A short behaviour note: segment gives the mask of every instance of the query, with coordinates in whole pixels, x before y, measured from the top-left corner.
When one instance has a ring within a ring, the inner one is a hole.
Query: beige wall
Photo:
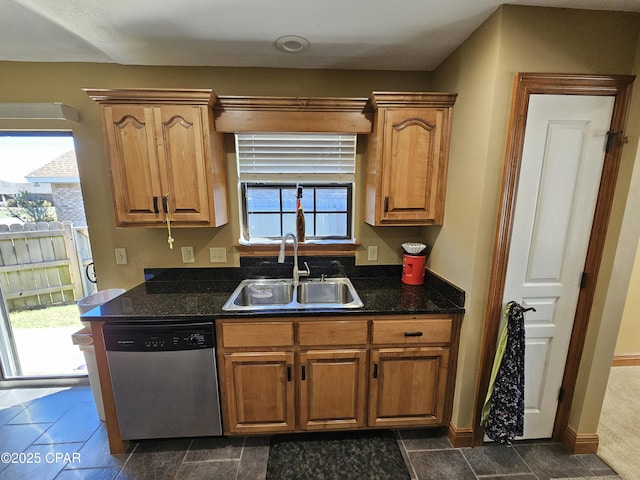
[[[81,88],[171,87],[180,88],[212,88],[221,95],[323,96],[368,97],[373,90],[422,91],[429,90],[430,76],[429,72],[395,72],[220,68],[145,67],[102,64],[64,64],[0,62],[0,89],[4,102],[62,102],[79,109],[80,123],[60,121],[24,121],[0,120],[0,129],[72,129],[75,138],[78,163],[98,280],[99,288],[130,287],[143,282],[143,267],[182,266],[179,247],[190,245],[194,247],[196,267],[210,266],[208,251],[210,247],[227,247],[228,265],[237,265],[239,260],[233,245],[239,238],[239,218],[237,212],[236,177],[232,141],[227,141],[230,202],[230,224],[219,228],[174,229],[175,249],[168,250],[165,229],[115,228],[111,193],[98,107]],[[366,247],[373,244],[379,247],[379,263],[400,263],[402,242],[420,240],[420,228],[374,228],[356,219],[355,232],[360,244],[357,256],[358,263],[367,263]],[[129,265],[115,265],[114,250],[117,246],[127,248]],[[357,219],[362,219],[364,189],[356,185],[356,194],[360,200],[357,205]],[[360,172],[363,167],[361,147],[359,159]]]
[[[640,242],[635,255],[635,260],[628,291],[621,324],[615,349],[615,355],[640,355]]]
[[[515,72],[551,72],[592,74],[628,74],[633,72],[640,27],[640,17],[632,14],[513,6],[503,6],[453,53],[433,74],[433,87],[437,90],[453,91],[459,94],[454,113],[446,214],[444,225],[440,230],[425,229],[425,237],[433,243],[430,265],[435,271],[467,290],[467,307],[462,334],[453,421],[458,428],[470,428],[472,424],[479,359],[479,348],[483,327],[497,216],[509,112]],[[603,389],[588,392],[583,388],[575,405],[571,426],[581,431],[595,432],[596,426],[581,422],[584,404],[596,405],[598,413],[607,379],[599,373],[589,380]],[[614,240],[620,236],[620,214],[614,216],[609,236]],[[624,210],[628,186],[620,185],[616,208]],[[633,166],[634,156],[628,154],[636,148],[630,144],[625,153],[625,163]],[[585,349],[584,357],[591,360],[595,355],[593,345]],[[581,367],[581,377],[586,372],[588,382],[590,369]],[[627,133],[637,136],[639,128]],[[603,285],[610,280],[605,273]],[[629,183],[628,175],[620,184]],[[592,324],[599,326],[599,320],[593,320]],[[614,319],[611,328],[618,329]],[[612,257],[606,260],[612,265]]]
[[[495,94],[495,83],[500,41],[500,15],[494,15],[442,64],[434,74],[434,89],[459,93],[453,115],[452,138],[444,226],[425,228],[427,242],[433,245],[428,267],[466,290],[467,296],[466,307],[467,311],[462,328],[453,421],[459,428],[468,428],[472,424],[476,377],[483,320],[481,314],[486,298],[485,290],[490,266],[489,259],[491,238],[495,223],[495,199],[499,191],[498,175],[487,175],[492,169],[489,139],[491,135],[491,112]]]

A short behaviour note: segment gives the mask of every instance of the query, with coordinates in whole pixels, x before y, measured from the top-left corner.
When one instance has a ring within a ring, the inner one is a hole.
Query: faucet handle
[[[310,270],[309,266],[307,262],[303,262],[306,269],[306,271],[299,270],[299,276],[310,276]]]

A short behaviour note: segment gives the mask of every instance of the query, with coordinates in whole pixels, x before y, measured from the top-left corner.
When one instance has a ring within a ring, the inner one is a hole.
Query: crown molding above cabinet
[[[371,132],[373,113],[366,110],[367,98],[301,97],[219,96],[217,102],[214,106],[216,131],[225,133],[248,132],[331,132],[367,134]]]

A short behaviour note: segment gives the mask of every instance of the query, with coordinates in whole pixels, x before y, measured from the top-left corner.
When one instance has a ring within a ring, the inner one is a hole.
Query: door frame
[[[1,287],[0,289],[0,387],[2,383],[9,376],[8,373],[10,372],[18,376],[22,376],[22,371],[18,354],[17,347],[11,326],[9,312]]]
[[[499,209],[481,347],[480,364],[475,403],[472,445],[483,444],[484,432],[479,420],[488,389],[493,361],[495,354],[499,327],[503,314],[503,297],[520,172],[527,115],[530,95],[537,94],[609,96],[615,97],[610,131],[615,132],[610,150],[606,153],[586,258],[584,270],[588,275],[588,281],[580,291],[562,383],[562,397],[558,404],[553,433],[553,440],[569,442],[568,421],[589,321],[613,200],[619,168],[632,89],[635,76],[625,75],[589,75],[526,73],[517,73],[515,77],[508,132]]]

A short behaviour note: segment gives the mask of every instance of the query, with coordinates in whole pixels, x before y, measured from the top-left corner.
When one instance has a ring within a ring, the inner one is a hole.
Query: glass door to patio
[[[84,357],[78,346],[72,343],[71,335],[82,328],[76,301],[95,291],[90,244],[76,162],[73,139],[70,133],[0,132],[0,358],[3,379],[75,376],[87,374]]]

